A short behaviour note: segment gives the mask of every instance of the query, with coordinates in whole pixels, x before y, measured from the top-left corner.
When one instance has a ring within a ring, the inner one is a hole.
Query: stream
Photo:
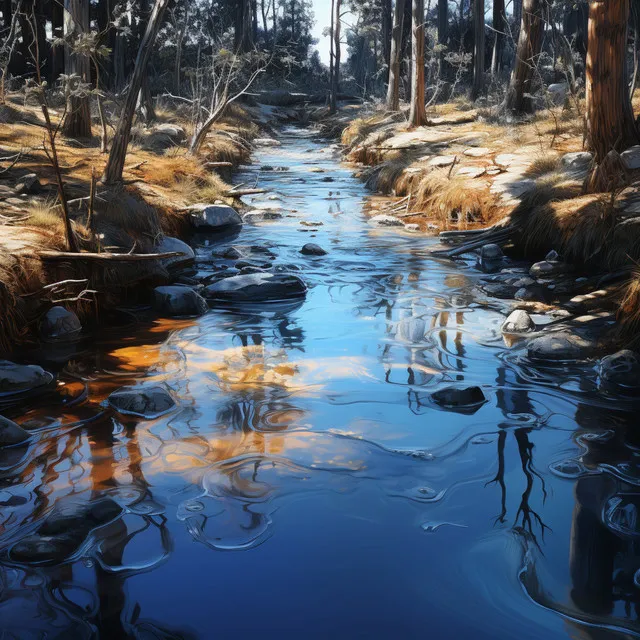
[[[269,189],[268,194],[244,198],[252,207],[283,207],[283,218],[244,227],[237,237],[196,239],[199,276],[215,273],[225,261],[215,257],[233,245],[257,263],[267,261],[299,275],[309,287],[304,302],[216,308],[197,320],[160,320],[125,329],[110,329],[81,343],[28,355],[59,374],[55,393],[6,414],[38,436],[28,447],[0,450],[0,626],[2,638],[246,638],[468,638],[479,640],[640,637],[640,437],[636,401],[599,390],[595,364],[542,366],[528,361],[523,342],[507,343],[499,331],[510,304],[484,296],[474,286],[483,275],[471,260],[454,262],[432,257],[438,239],[372,225],[365,214],[366,188],[340,160],[339,150],[305,129],[285,128],[279,134],[280,147],[258,147],[253,164],[235,176],[234,181]],[[104,409],[104,401],[116,388],[139,384],[168,384],[179,408],[155,419],[143,420]],[[431,394],[448,387],[481,387],[487,401],[460,406],[438,405]],[[54,560],[36,564],[19,548],[55,512],[38,545],[52,545]],[[324,256],[303,256],[299,249],[310,241],[327,250]]]

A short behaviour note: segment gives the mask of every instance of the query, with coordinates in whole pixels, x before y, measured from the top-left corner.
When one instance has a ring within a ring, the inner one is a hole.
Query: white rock
[[[536,330],[536,326],[534,322],[527,312],[523,310],[515,310],[510,314],[501,327],[502,333],[515,334],[525,333]]]
[[[381,214],[370,218],[370,222],[378,226],[395,227],[403,227],[404,225],[401,219],[389,215]]]
[[[429,165],[435,167],[444,167],[449,166],[453,164],[457,156],[451,155],[445,155],[443,156],[437,156],[433,158],[429,161]]]
[[[480,157],[484,157],[490,154],[491,150],[485,147],[479,147],[475,148],[469,148],[464,151],[464,155],[476,158]]]

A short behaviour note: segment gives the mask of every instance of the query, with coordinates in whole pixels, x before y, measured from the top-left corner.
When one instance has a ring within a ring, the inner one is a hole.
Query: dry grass
[[[531,164],[526,171],[524,175],[527,178],[538,178],[550,173],[557,172],[560,168],[560,158],[557,154],[544,153],[535,157]]]
[[[623,342],[633,349],[640,349],[640,272],[636,271],[631,279],[623,288],[621,294],[621,299],[618,316],[619,328],[619,334]]]

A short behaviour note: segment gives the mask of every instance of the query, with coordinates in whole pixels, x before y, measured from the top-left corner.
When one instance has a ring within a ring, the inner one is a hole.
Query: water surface
[[[218,308],[196,321],[160,321],[141,328],[107,332],[67,353],[39,352],[48,366],[62,366],[55,395],[8,414],[38,434],[30,448],[0,452],[0,626],[6,638],[222,638],[255,636],[286,638],[424,638],[527,639],[640,637],[640,477],[637,402],[599,392],[594,364],[547,368],[530,364],[520,343],[507,346],[499,331],[507,306],[473,288],[482,275],[471,263],[437,260],[430,254],[437,240],[371,226],[362,210],[367,194],[334,149],[301,130],[289,129],[280,134],[281,147],[259,149],[253,166],[234,179],[271,190],[251,204],[285,209],[283,219],[244,228],[239,236],[219,242],[198,238],[200,275],[214,273],[221,261],[211,256],[232,245],[287,270],[298,267],[310,290],[304,303],[238,309]],[[94,529],[71,516],[64,531],[81,530],[71,558],[39,566],[17,559],[12,551],[61,506],[73,515],[106,498],[116,502],[123,514]],[[167,383],[178,400],[179,409],[153,421],[124,418],[101,406],[108,394],[122,385]],[[449,386],[481,386],[489,402],[466,410],[444,410],[431,401],[431,392]],[[304,257],[298,251],[308,241],[326,248],[326,257]],[[259,171],[265,165],[288,170]]]

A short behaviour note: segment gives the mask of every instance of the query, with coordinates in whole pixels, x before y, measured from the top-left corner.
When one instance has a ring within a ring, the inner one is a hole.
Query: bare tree
[[[473,101],[479,97],[484,88],[485,47],[485,5],[484,0],[475,0],[473,5],[474,27],[474,72],[472,92]]]
[[[333,46],[334,56],[333,71],[331,79],[330,114],[336,113],[337,107],[337,98],[339,87],[339,79],[341,59],[341,0],[335,0],[334,11],[332,16],[334,20],[333,31]]]
[[[493,17],[494,43],[492,56],[491,73],[493,77],[497,76],[501,69],[507,25],[505,0],[494,0],[493,5]]]
[[[426,122],[425,99],[424,49],[425,45],[424,20],[425,22],[424,0],[413,0],[412,15],[412,67],[411,90],[411,99],[409,121],[412,126],[423,126]]]
[[[505,104],[506,108],[513,113],[525,113],[533,110],[533,102],[531,98],[531,87],[542,45],[544,20],[543,15],[545,0],[524,0],[521,23],[514,68],[512,73]]]
[[[131,128],[136,107],[137,97],[143,82],[144,76],[147,72],[147,66],[161,23],[163,15],[170,0],[156,0],[137,54],[134,70],[119,121],[106,167],[101,181],[106,184],[112,184],[121,182],[131,132]]]
[[[400,68],[402,53],[402,46],[403,26],[405,10],[405,0],[396,0],[394,13],[392,35],[388,87],[386,101],[386,108],[396,112],[399,108],[399,98]]]

